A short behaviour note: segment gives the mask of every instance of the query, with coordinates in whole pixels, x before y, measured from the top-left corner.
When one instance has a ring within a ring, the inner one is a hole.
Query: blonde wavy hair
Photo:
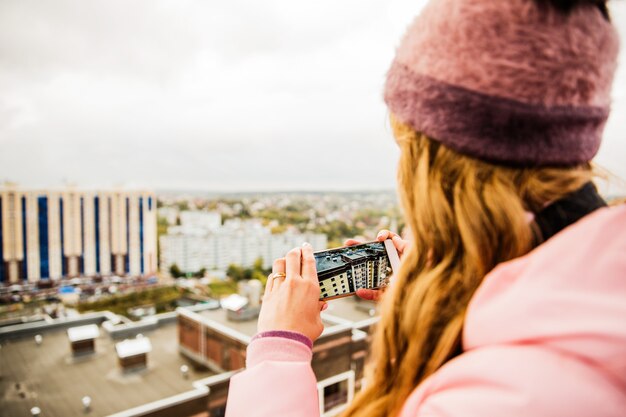
[[[398,173],[399,194],[406,221],[411,233],[412,245],[403,256],[401,268],[395,275],[393,284],[383,297],[380,320],[374,332],[372,351],[367,367],[365,386],[342,416],[396,417],[410,393],[423,381],[448,361],[462,352],[461,337],[465,314],[470,300],[486,274],[498,264],[525,254],[535,246],[539,238],[528,218],[528,212],[537,213],[548,203],[576,190],[593,178],[590,164],[567,168],[551,167],[517,168],[501,166],[462,155],[399,122],[392,116],[391,125],[401,151]]]

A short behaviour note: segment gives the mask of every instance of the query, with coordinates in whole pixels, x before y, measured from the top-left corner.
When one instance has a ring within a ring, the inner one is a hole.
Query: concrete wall
[[[72,327],[93,324],[99,325],[105,321],[117,317],[108,311],[104,312],[88,313],[75,318],[52,319],[48,320],[7,326],[0,328],[0,340],[33,336],[40,333],[53,330],[66,329]]]

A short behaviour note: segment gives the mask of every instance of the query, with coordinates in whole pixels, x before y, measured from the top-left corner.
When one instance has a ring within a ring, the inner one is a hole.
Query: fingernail
[[[311,247],[311,244],[307,242],[304,242],[302,245],[302,247]]]
[[[323,311],[327,309],[328,308],[328,304],[326,303],[324,304],[323,304],[321,312],[322,311]]]
[[[377,236],[378,239],[380,237],[384,234],[382,233],[384,232],[380,231]]]

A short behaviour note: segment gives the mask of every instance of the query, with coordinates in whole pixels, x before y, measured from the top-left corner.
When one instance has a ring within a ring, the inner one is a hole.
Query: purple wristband
[[[310,349],[312,349],[313,343],[308,337],[300,333],[291,331],[279,330],[274,330],[272,331],[267,331],[258,333],[253,337],[251,342],[255,340],[260,338],[273,337],[277,337],[284,338],[300,342],[306,345]]]

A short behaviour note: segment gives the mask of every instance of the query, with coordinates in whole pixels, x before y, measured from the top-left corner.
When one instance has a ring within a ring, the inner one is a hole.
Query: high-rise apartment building
[[[126,275],[137,276],[154,273],[157,269],[156,234],[156,200],[154,193],[143,191],[88,191],[69,188],[61,190],[23,190],[11,185],[0,188],[0,284],[11,284],[23,281],[35,282],[50,279],[56,280],[68,277],[87,276]]]

